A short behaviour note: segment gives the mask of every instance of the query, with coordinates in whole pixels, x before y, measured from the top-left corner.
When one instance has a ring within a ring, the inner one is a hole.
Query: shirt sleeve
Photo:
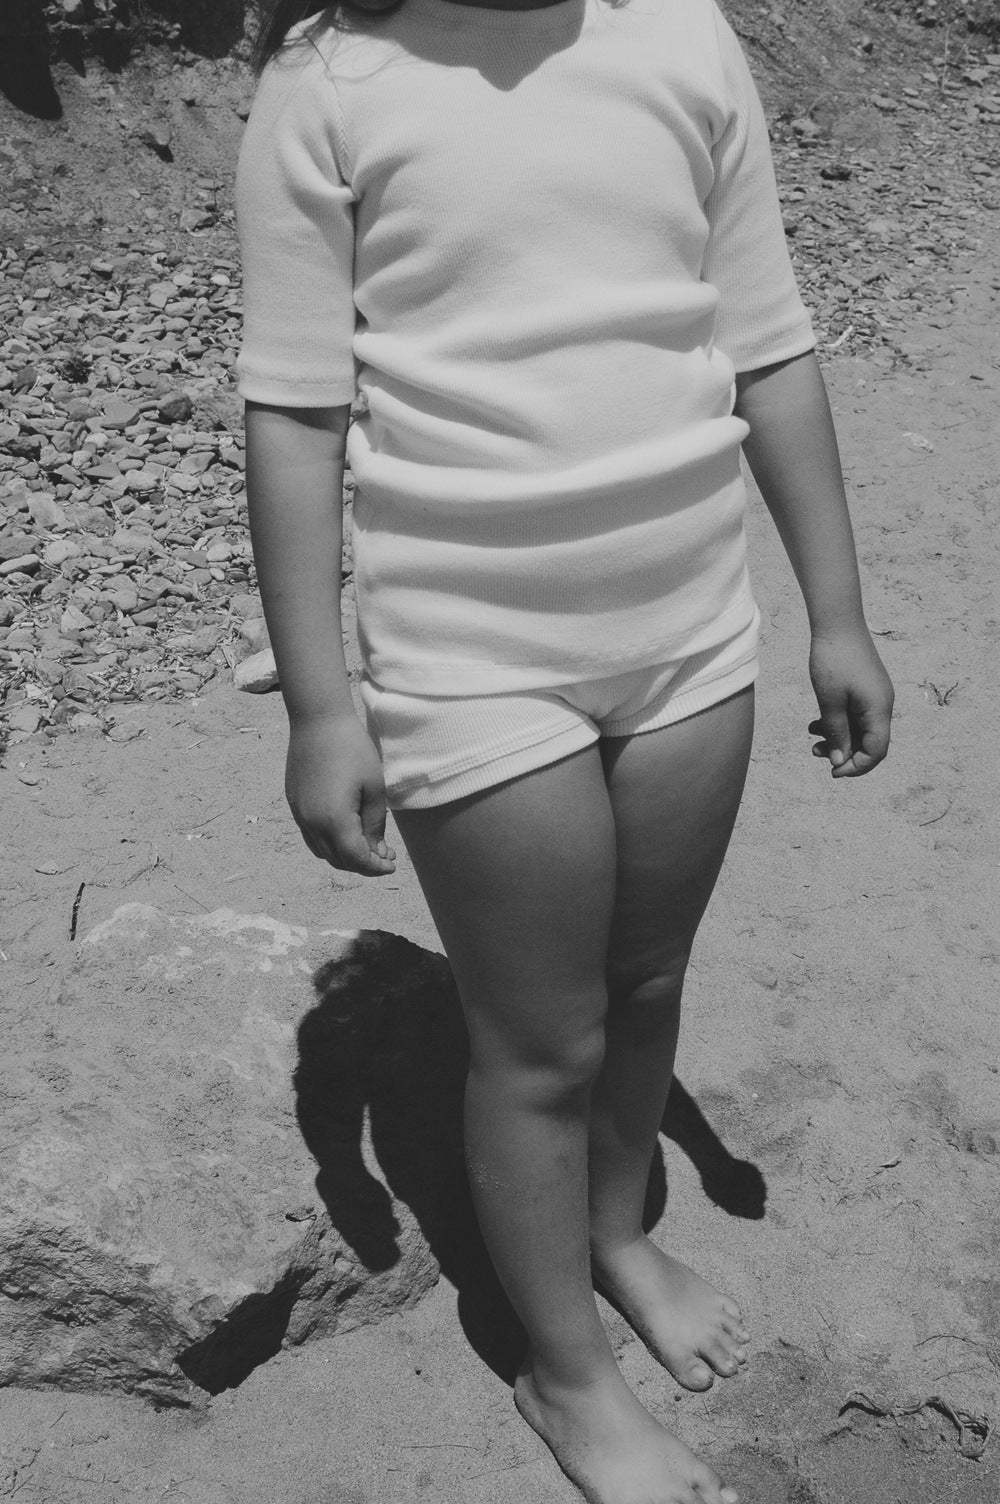
[[[238,391],[245,399],[281,406],[340,406],[354,400],[356,372],[352,346],[356,318],[353,298],[354,196],[342,170],[345,156],[337,93],[324,61],[309,41],[304,39],[272,59],[261,76],[243,138],[236,175],[236,212],[243,271],[243,338],[237,365]]]
[[[701,277],[719,291],[715,345],[732,360],[738,372],[752,370],[805,353],[816,346],[811,322],[798,290],[786,242],[765,117],[758,94],[738,40],[726,21],[716,8],[716,23],[728,103],[727,125],[713,147],[714,183],[704,207],[710,230]]]

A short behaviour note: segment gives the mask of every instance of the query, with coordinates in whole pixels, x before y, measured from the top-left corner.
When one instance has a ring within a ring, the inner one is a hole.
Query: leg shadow
[[[316,1186],[332,1225],[365,1267],[374,1272],[391,1268],[401,1257],[392,1197],[410,1208],[442,1272],[458,1291],[458,1314],[464,1333],[479,1357],[505,1381],[512,1382],[526,1344],[525,1334],[499,1283],[478,1227],[467,1180],[463,1146],[463,1102],[469,1055],[466,1028],[447,960],[392,934],[369,930],[354,938],[343,955],[320,966],[312,979],[317,1001],[300,1022],[294,1083],[298,1124],[317,1166]],[[690,1156],[711,1199],[731,1215],[761,1218],[767,1191],[758,1167],[730,1155],[683,1086],[674,1082],[662,1129]],[[653,1160],[646,1200],[646,1227],[658,1221],[667,1201],[662,1156]],[[368,1170],[362,1152],[366,1117],[370,1144],[386,1184]]]
[[[731,1216],[760,1221],[764,1217],[767,1195],[766,1181],[758,1166],[750,1161],[734,1158],[706,1119],[698,1105],[676,1078],[672,1083],[660,1131],[674,1141],[689,1158],[699,1174],[705,1194],[713,1203]]]
[[[316,1186],[334,1228],[369,1271],[390,1269],[399,1259],[398,1229],[388,1191],[368,1170],[361,1154],[366,1113],[371,1146],[392,1196],[409,1206],[444,1275],[457,1288],[459,1318],[470,1345],[497,1374],[512,1380],[524,1346],[524,1333],[499,1284],[476,1221],[465,1169],[463,1143],[463,1104],[469,1045],[457,992],[446,960],[397,936],[375,931],[359,934],[343,957],[320,966],[312,979],[318,1002],[304,1017],[298,1031],[299,1060],[294,1075],[297,1117],[303,1137],[318,1166]]]

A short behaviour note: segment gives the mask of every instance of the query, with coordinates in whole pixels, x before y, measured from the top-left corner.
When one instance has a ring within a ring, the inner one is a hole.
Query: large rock
[[[35,997],[3,1000],[6,1067],[0,1114],[0,1384],[125,1391],[180,1405],[237,1383],[282,1346],[368,1322],[415,1301],[435,1283],[452,1221],[467,1199],[461,1160],[460,1105],[466,1058],[465,1033],[445,960],[382,931],[315,934],[275,920],[221,909],[202,917],[176,916],[131,903],[89,934],[46,1007]]]

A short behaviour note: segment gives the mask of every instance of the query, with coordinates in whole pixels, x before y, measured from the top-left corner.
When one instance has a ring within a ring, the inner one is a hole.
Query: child
[[[646,1238],[641,1221],[648,1174],[671,1078],[685,965],[736,818],[750,751],[758,616],[746,574],[741,444],[785,545],[808,606],[819,754],[839,779],[868,773],[886,754],[893,691],[867,630],[830,411],[785,246],[763,115],[736,39],[711,0],[405,0],[376,16],[365,1],[315,15],[293,0],[276,8],[263,47],[271,52],[247,127],[237,183],[247,319],[239,375],[246,402],[250,523],[259,581],[290,723],[286,793],[309,849],[336,867],[379,877],[395,870],[383,830],[389,802],[455,973],[472,1044],[464,1123],[470,1183],[489,1252],[531,1343],[514,1387],[516,1406],[592,1504],[733,1504],[737,1494],[645,1411],[622,1378],[598,1314],[593,1284],[610,1295],[678,1383],[700,1391],[745,1363],[748,1335],[739,1306]],[[354,550],[366,731],[355,713],[343,660],[339,602],[344,452],[356,479]],[[357,389],[369,408],[347,431]]]

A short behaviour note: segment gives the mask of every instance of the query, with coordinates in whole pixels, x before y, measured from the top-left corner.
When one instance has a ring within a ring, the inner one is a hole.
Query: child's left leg
[[[659,1360],[686,1388],[709,1388],[715,1373],[728,1377],[744,1361],[747,1336],[738,1306],[680,1263],[661,1252],[643,1232],[641,1219],[652,1158],[672,1076],[683,977],[694,936],[721,868],[745,781],[753,728],[752,686],[707,711],[657,731],[601,742],[617,837],[617,890],[609,953],[605,1059],[591,1096],[590,1157],[590,1226],[594,1281],[613,1298]]]

